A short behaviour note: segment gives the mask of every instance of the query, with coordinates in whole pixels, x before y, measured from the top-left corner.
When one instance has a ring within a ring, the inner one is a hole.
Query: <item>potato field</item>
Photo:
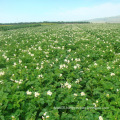
[[[95,24],[89,23],[91,24],[59,24],[25,27],[13,29],[0,30],[0,120],[120,120],[120,24]]]

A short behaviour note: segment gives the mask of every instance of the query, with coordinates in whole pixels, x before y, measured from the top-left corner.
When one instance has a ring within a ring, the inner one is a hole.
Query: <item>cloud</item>
[[[24,13],[18,14],[17,15],[10,13],[12,14],[9,14],[1,13],[0,19],[0,23],[15,22],[31,22],[35,21],[33,22],[46,21],[74,21],[87,20],[96,18],[107,17],[115,16],[120,15],[120,3],[116,4],[117,3],[105,3],[103,4],[90,7],[82,7],[75,9],[71,8],[73,9],[68,9],[63,7],[62,9],[62,7],[55,11],[49,12],[49,11],[43,14],[39,13],[41,14],[35,14],[37,13],[33,14],[33,13],[28,14]]]
[[[57,17],[54,17],[54,19],[59,20],[65,20],[67,21],[72,20],[70,21],[75,20],[77,20],[75,21],[80,20],[84,20],[96,18],[105,17],[115,16],[120,15],[120,3],[118,4],[108,3],[104,3],[106,4],[103,4],[91,7],[83,7],[72,10],[68,10],[55,15],[53,15]]]

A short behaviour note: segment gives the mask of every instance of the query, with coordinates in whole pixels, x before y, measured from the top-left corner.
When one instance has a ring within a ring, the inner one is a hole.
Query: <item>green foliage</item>
[[[4,31],[16,29],[30,27],[37,27],[42,25],[40,24],[15,24],[13,25],[0,25],[0,31]]]
[[[119,90],[120,86],[120,51],[119,47],[120,41],[120,24],[73,24],[69,25],[63,24],[46,25],[37,27],[32,26],[30,27],[24,24],[24,28],[20,29],[15,28],[20,28],[19,25],[15,25],[4,28],[5,31],[0,31],[0,99],[0,120],[68,120],[102,120],[102,118],[105,120],[120,120],[120,94]]]

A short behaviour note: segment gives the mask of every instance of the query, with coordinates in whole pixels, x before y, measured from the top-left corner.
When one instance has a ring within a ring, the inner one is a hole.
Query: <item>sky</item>
[[[8,23],[27,22],[33,22],[52,21],[80,21],[92,19],[96,18],[107,17],[115,16],[120,15],[120,0],[0,0],[0,23]]]

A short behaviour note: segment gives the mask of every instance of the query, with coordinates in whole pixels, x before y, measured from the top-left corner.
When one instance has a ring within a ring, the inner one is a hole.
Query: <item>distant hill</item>
[[[111,17],[99,18],[89,20],[87,21],[94,23],[120,23],[120,15],[118,16]]]

